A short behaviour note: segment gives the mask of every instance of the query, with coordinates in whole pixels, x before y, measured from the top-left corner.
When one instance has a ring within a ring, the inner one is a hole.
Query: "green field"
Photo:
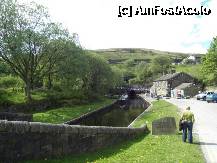
[[[76,106],[77,105],[70,107],[63,107],[55,109],[50,110],[42,113],[37,113],[33,114],[33,121],[39,122],[52,123],[56,124],[65,122],[71,120],[80,116],[84,114],[95,110],[112,103],[113,100],[109,99],[103,99],[101,101],[84,105],[80,105]]]
[[[135,140],[127,142],[101,150],[97,152],[89,153],[78,155],[70,156],[62,158],[49,160],[39,161],[28,161],[26,162],[40,163],[38,162],[55,163],[85,163],[89,162],[100,163],[122,163],[126,162],[133,163],[131,162],[152,163],[156,163],[160,162],[167,163],[175,163],[173,162],[182,163],[201,163],[205,162],[197,140],[193,144],[183,143],[181,139],[181,134],[177,132],[177,134],[173,135],[154,136],[150,134],[141,137]],[[155,119],[167,116],[174,116],[177,120],[179,117],[177,107],[167,102],[162,100],[153,102],[153,106],[151,110],[135,123],[135,126],[139,126],[147,122],[149,129],[151,126],[151,122]]]

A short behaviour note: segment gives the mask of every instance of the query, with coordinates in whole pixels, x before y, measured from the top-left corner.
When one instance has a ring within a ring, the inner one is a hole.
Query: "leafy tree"
[[[172,66],[172,62],[171,59],[165,56],[159,56],[157,57],[152,60],[151,67],[153,74],[165,74],[169,72]]]
[[[126,67],[126,68],[130,68],[135,66],[135,64],[134,59],[129,59],[124,62],[124,63]]]
[[[104,94],[107,90],[113,86],[113,75],[114,75],[110,66],[109,65],[105,60],[98,56],[93,54],[88,54],[87,59],[88,59],[89,71],[87,75],[85,77],[83,81],[88,95],[90,97],[92,96],[94,99],[94,96],[100,95]]]
[[[111,66],[113,76],[112,77],[113,81],[112,79],[112,86],[115,88],[119,86],[123,86],[125,84],[124,79],[124,71],[121,69],[115,66],[113,66],[112,68]]]
[[[152,80],[152,72],[150,68],[150,65],[148,65],[144,63],[139,63],[141,64],[137,65],[135,71],[136,75],[136,79],[133,81],[138,83],[136,84],[143,84],[143,85],[151,82]]]
[[[29,5],[19,4],[14,0],[2,0],[0,4],[0,22],[0,55],[3,60],[9,65],[14,72],[16,74],[24,81],[25,85],[25,94],[28,100],[31,100],[31,90],[34,79],[39,72],[43,70],[44,66],[40,64],[45,54],[41,52],[45,45],[46,46],[47,41],[47,37],[46,28],[48,21],[48,16],[47,12],[44,7],[41,6],[34,3],[32,3]]]
[[[71,41],[66,41],[62,42],[62,58],[59,62],[56,67],[57,71],[56,73],[57,79],[59,79],[61,82],[60,86],[63,91],[64,91],[66,96],[71,96],[76,93],[74,92],[80,92],[78,93],[83,94],[84,82],[86,82],[84,79],[88,74],[90,68],[89,67],[87,58],[84,51],[79,47],[75,45],[75,43]]]
[[[202,71],[204,74],[205,78],[205,82],[210,83],[208,84],[213,84],[217,85],[217,37],[215,37],[211,43],[210,48],[208,50],[207,54],[203,57],[202,62]]]
[[[45,48],[43,49],[43,53],[45,54],[42,64],[46,66],[45,67],[41,75],[47,79],[47,88],[50,90],[53,84],[52,83],[54,75],[57,73],[57,68],[60,63],[64,60],[68,61],[67,60],[67,56],[66,57],[65,53],[67,54],[68,50],[75,46],[74,40],[73,39],[69,34],[67,30],[62,28],[60,24],[52,23],[48,25],[47,31],[49,34],[50,39],[49,41]]]
[[[11,69],[10,68],[5,62],[0,59],[0,75],[9,75],[11,73]]]

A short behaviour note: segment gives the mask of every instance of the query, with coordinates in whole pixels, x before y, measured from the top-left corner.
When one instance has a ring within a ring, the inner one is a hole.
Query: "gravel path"
[[[173,98],[166,100],[169,102],[178,106],[181,110],[182,112],[187,106],[191,106],[191,111],[195,114],[194,134],[199,135],[199,141],[207,163],[217,163],[217,103],[208,103],[205,101],[198,101],[194,99],[171,99]]]

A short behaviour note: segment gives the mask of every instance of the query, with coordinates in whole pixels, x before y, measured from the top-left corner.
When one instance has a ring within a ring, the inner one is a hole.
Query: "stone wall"
[[[10,121],[0,121],[0,160],[4,162],[13,162],[21,160],[43,159],[52,157],[53,158],[65,155],[76,154],[94,151],[112,145],[128,140],[132,139],[140,135],[144,135],[148,131],[146,126],[139,128],[115,127],[107,127],[85,126],[72,126],[64,124],[60,125],[47,124],[43,123],[32,122]]]
[[[47,110],[49,108],[55,108],[61,106],[62,106],[62,102],[60,102],[56,100],[51,99],[49,100],[34,101],[30,103],[20,104],[13,105],[11,104],[5,104],[0,106],[0,111],[2,112],[19,113],[17,112],[28,113],[34,111],[38,112],[41,111]]]
[[[158,95],[167,95],[168,93],[168,81],[155,81],[157,82],[153,82],[153,86],[152,90],[153,88],[152,92],[156,93]]]
[[[0,112],[0,120],[16,121],[29,121],[29,122],[33,121],[33,115],[31,114],[15,113],[4,112]]]

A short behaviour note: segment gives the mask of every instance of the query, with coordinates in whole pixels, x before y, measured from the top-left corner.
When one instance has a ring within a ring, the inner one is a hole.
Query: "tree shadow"
[[[114,156],[123,152],[129,148],[134,144],[139,142],[143,140],[149,133],[139,136],[132,140],[127,141],[123,141],[118,144],[114,145],[111,145],[107,147],[96,150],[98,151],[84,153],[82,154],[74,154],[66,156],[51,159],[43,160],[25,161],[23,162],[28,163],[45,163],[43,162],[50,163],[69,163],[74,162],[78,163],[95,162],[95,161],[101,159],[105,159]]]
[[[100,149],[94,152],[92,152],[85,154],[71,156],[70,158],[71,158],[73,162],[75,158],[75,162],[79,163],[90,162],[94,162],[99,159],[105,159],[116,155],[121,153],[125,151],[129,148],[136,143],[137,143],[143,140],[148,134],[147,134],[140,136],[132,140],[126,141],[124,141],[119,144],[115,145],[111,145],[111,146]]]

